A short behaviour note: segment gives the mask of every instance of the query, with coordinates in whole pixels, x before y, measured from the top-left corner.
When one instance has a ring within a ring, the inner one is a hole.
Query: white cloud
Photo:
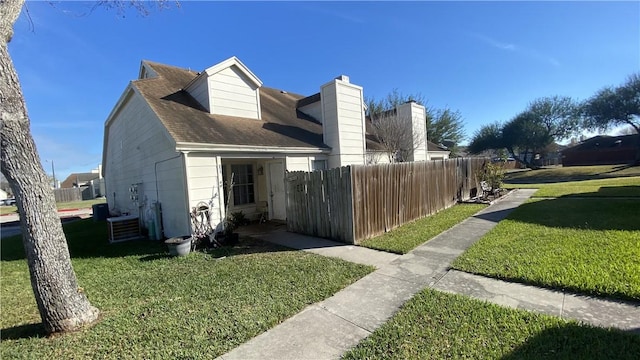
[[[498,49],[512,52],[521,54],[530,58],[536,59],[536,60],[547,63],[555,67],[559,67],[561,65],[559,61],[553,57],[549,56],[538,51],[534,49],[524,47],[511,43],[503,42],[482,34],[474,33],[470,35],[477,39],[478,39],[484,43]]]

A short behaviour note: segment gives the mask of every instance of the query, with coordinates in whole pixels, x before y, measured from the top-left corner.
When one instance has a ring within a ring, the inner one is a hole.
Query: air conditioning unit
[[[109,242],[113,243],[132,240],[136,240],[141,238],[141,231],[138,216],[129,215],[129,216],[112,217],[107,219]]]

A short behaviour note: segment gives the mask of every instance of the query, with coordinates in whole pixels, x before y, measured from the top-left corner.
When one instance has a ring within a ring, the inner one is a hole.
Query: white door
[[[275,162],[269,162],[269,215],[270,219],[281,220],[286,220],[286,203],[284,183],[284,168],[282,160]]]

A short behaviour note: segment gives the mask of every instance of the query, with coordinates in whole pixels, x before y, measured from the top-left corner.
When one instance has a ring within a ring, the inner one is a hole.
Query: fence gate
[[[287,172],[286,180],[287,192],[287,226],[289,231],[303,233],[319,237],[328,238],[348,243],[354,243],[352,197],[350,167],[344,167],[327,170],[310,172]]]

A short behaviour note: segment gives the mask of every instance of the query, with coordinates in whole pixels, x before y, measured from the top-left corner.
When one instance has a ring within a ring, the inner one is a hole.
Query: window
[[[249,164],[250,165],[231,165],[231,169],[233,178],[233,192],[234,204],[235,206],[247,204],[255,203],[254,184],[253,166]]]
[[[326,160],[313,160],[312,165],[312,171],[322,170],[326,170],[327,169],[327,165]]]

